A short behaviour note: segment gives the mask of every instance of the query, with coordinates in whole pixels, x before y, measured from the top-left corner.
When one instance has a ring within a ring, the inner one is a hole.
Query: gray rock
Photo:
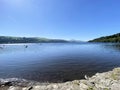
[[[22,88],[21,87],[17,87],[11,86],[11,88],[10,86],[8,90],[22,90]]]

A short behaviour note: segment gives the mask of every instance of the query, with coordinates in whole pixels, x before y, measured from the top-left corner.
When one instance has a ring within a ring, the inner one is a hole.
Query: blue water
[[[45,81],[52,82],[61,82],[73,80],[80,79],[84,78],[85,75],[91,76],[98,72],[102,72],[106,71],[111,70],[116,67],[119,67],[120,65],[120,45],[119,43],[115,44],[111,43],[44,43],[40,44],[12,44],[0,45],[1,49],[0,47],[0,78],[23,78],[25,79],[38,81],[43,82],[47,82]],[[26,47],[25,49],[25,45],[28,45],[27,49]]]

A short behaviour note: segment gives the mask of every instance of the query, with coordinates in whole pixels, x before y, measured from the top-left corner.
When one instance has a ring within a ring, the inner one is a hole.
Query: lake
[[[120,45],[118,42],[117,44],[113,43],[43,43],[39,44],[10,44],[0,45],[1,49],[0,47],[0,78],[22,78],[30,80],[38,81],[43,82],[62,82],[74,80],[79,79],[83,79],[85,75],[90,76],[91,76],[98,72],[104,72],[120,66]],[[28,47],[24,46],[27,45],[28,45]]]

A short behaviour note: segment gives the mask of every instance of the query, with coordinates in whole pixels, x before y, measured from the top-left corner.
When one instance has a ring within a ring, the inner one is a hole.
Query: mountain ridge
[[[56,43],[63,42],[69,42],[67,40],[59,39],[51,39],[39,37],[21,37],[7,36],[0,36],[0,44],[7,43],[5,44],[14,43],[48,43],[52,42]]]

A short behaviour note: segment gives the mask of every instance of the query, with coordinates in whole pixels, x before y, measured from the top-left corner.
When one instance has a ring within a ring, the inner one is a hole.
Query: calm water
[[[28,48],[24,48],[26,44],[22,44],[4,45],[6,46],[0,45],[0,46],[4,48],[0,48],[0,78],[22,78],[30,80],[34,80],[43,82],[47,81],[52,82],[57,82],[66,81],[84,78],[84,75],[88,75],[89,76],[93,75],[98,72],[102,72],[106,71],[111,70],[115,67],[116,67],[120,66],[120,44],[113,44],[107,43],[109,44],[95,43],[86,43],[82,44],[78,43],[75,44],[71,43],[46,43],[48,44],[43,43],[41,44],[27,44],[28,45]]]

